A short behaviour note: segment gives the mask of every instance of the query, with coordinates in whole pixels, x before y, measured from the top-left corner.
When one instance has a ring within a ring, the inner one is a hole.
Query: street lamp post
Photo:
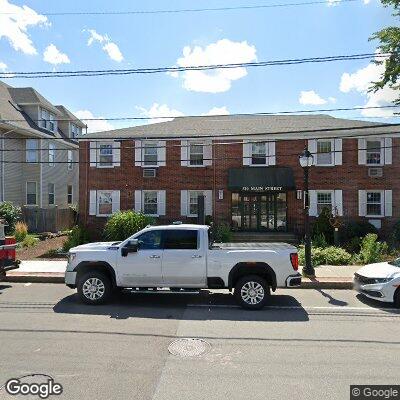
[[[313,164],[314,158],[312,154],[306,148],[303,152],[299,157],[300,164],[303,169],[304,173],[304,223],[305,233],[304,237],[305,243],[305,265],[303,269],[303,274],[306,276],[315,276],[315,271],[312,265],[311,258],[311,238],[310,234],[309,213],[309,170]]]

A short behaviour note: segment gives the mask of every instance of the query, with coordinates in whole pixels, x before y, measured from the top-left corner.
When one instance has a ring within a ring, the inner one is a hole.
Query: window
[[[198,231],[194,230],[182,230],[178,229],[174,230],[170,229],[164,231],[164,250],[173,249],[184,249],[191,250],[198,249],[198,238],[197,240]]]
[[[111,215],[112,213],[112,191],[98,191],[98,195],[97,199],[98,203],[98,210],[97,214],[100,215]]]
[[[49,183],[48,186],[48,204],[50,205],[54,205],[55,203],[55,187],[54,183]]]
[[[268,162],[266,162],[267,158],[266,150],[267,148],[267,144],[265,143],[252,143],[251,148],[251,164],[254,165],[264,165]]]
[[[143,161],[144,165],[150,165],[152,166],[157,165],[158,158],[157,155],[157,144],[155,143],[144,143],[143,146]]]
[[[30,163],[34,163],[38,162],[39,154],[38,146],[39,142],[38,139],[27,139],[26,142],[26,161]]]
[[[26,204],[29,205],[36,205],[37,203],[37,183],[35,182],[27,182],[26,185]]]
[[[112,144],[100,144],[99,147],[99,165],[104,167],[105,166],[112,166],[113,164],[113,148]]]
[[[55,132],[57,126],[55,116],[53,113],[51,113],[45,109],[41,108],[40,111],[39,126],[42,128]]]
[[[320,215],[323,209],[328,208],[331,212],[332,208],[332,192],[318,192],[317,195],[317,211],[318,215]]]
[[[44,109],[40,109],[40,113],[39,126],[46,129],[48,117],[48,111]]]
[[[159,213],[158,212],[157,191],[143,191],[143,210],[144,214],[152,215],[156,215]]]
[[[203,144],[201,143],[193,143],[189,144],[189,165],[194,166],[198,166],[198,165],[202,166],[204,161]]]
[[[318,140],[317,143],[317,147],[316,164],[319,165],[333,165],[334,161],[333,145],[333,141],[331,140]]]
[[[198,212],[198,196],[203,195],[203,192],[201,191],[189,191],[189,215],[196,216],[197,216]]]
[[[382,193],[380,192],[367,192],[367,208],[366,212],[367,216],[382,216],[383,207],[382,206]]]
[[[67,185],[67,204],[69,204],[69,205],[73,203],[73,186],[71,185]]]
[[[72,150],[67,150],[67,160],[68,170],[72,170],[73,168],[73,154]]]
[[[139,249],[142,250],[152,250],[161,249],[162,235],[162,231],[158,230],[152,230],[144,233],[138,236],[137,239],[139,243]]]
[[[54,132],[56,130],[55,115],[51,113],[49,113],[48,130],[49,128],[49,130]]]
[[[366,164],[369,165],[379,165],[381,164],[383,159],[382,154],[382,144],[380,140],[367,140],[366,143]]]
[[[49,166],[54,166],[55,156],[55,144],[53,143],[49,143],[48,156],[48,162]]]
[[[72,123],[71,124],[71,137],[74,138],[78,137],[81,133],[82,132],[81,128],[76,125]]]

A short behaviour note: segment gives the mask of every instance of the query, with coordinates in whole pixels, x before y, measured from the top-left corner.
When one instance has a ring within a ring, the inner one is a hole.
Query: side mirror
[[[126,257],[129,253],[138,251],[138,240],[136,239],[132,239],[127,242],[127,243],[121,250],[121,255],[124,257]]]

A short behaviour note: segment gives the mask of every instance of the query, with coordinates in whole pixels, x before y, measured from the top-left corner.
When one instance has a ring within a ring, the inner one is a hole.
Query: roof
[[[318,114],[311,115],[267,115],[263,116],[253,115],[200,116],[192,117],[179,117],[169,121],[107,131],[86,134],[81,136],[82,139],[99,138],[164,138],[198,138],[202,136],[228,137],[235,136],[241,137],[264,133],[272,137],[276,134],[283,138],[285,133],[290,138],[316,137],[315,131],[321,130],[317,135],[323,137],[333,133],[328,129],[343,129],[343,131],[336,131],[335,136],[346,135],[355,127],[366,127],[367,131],[375,130],[379,133],[397,132],[400,128],[391,126],[379,128],[383,124],[371,122],[337,118],[328,115]],[[361,136],[363,130],[358,129],[352,132]],[[308,131],[312,133],[295,133],[299,131]]]
[[[154,225],[146,227],[145,229],[152,229],[150,230],[157,229],[189,229],[204,230],[208,230],[210,226],[206,225],[190,224],[174,223],[176,224],[162,225]]]
[[[87,126],[70,111],[64,106],[62,105],[57,105],[55,106],[58,110],[58,111],[62,113],[64,118],[69,120],[75,124],[83,128],[84,128]]]

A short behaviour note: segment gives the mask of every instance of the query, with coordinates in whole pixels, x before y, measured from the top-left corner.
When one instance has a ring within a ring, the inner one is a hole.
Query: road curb
[[[7,274],[5,282],[37,283],[64,283],[64,273],[27,273],[15,272]],[[352,289],[353,285],[351,278],[344,278],[340,279],[334,278],[318,278],[310,280],[303,277],[300,289]]]

